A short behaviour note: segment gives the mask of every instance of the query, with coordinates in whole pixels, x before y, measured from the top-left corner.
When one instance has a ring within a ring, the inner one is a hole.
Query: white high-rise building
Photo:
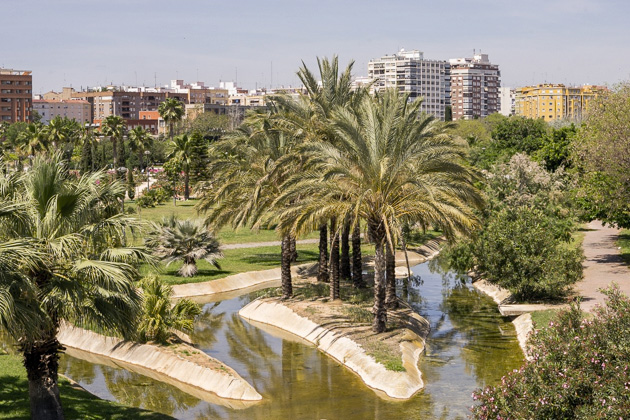
[[[441,120],[445,120],[445,108],[450,105],[450,66],[447,61],[437,60],[425,60],[422,52],[417,50],[407,51],[402,49],[397,53],[370,60],[368,64],[368,77],[374,81],[371,91],[378,91],[389,88],[396,88],[400,92],[408,93],[410,101],[422,98],[421,110]]]
[[[501,87],[499,91],[500,103],[500,113],[506,116],[510,116],[515,114],[515,89],[508,87]]]

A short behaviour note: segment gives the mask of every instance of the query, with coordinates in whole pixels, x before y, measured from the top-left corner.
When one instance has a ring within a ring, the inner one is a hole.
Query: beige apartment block
[[[53,99],[49,100],[33,100],[33,108],[41,117],[41,122],[46,125],[52,120],[57,117],[73,119],[81,123],[91,123],[91,105],[88,101],[82,100],[57,100]]]

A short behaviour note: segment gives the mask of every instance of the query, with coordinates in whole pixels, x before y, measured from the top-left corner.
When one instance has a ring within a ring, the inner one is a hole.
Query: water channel
[[[252,404],[239,404],[232,401],[190,395],[175,387],[123,369],[112,363],[93,363],[66,355],[62,358],[60,370],[99,397],[168,414],[180,419],[380,419],[452,419],[467,418],[472,403],[471,394],[474,389],[495,383],[506,373],[519,367],[523,359],[513,325],[501,317],[493,301],[462,282],[455,274],[441,267],[439,259],[412,267],[417,280],[410,282],[408,300],[414,309],[429,320],[432,328],[420,364],[426,388],[411,399],[403,402],[382,398],[369,388],[354,374],[313,347],[299,342],[292,336],[252,326],[238,316],[238,310],[256,297],[251,291],[241,296],[215,296],[204,301],[203,315],[196,326],[193,339],[200,349],[233,368],[263,396],[263,401]]]

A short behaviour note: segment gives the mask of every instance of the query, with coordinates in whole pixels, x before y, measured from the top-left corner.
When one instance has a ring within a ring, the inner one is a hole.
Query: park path
[[[268,242],[256,242],[248,243],[230,244],[222,245],[221,248],[225,250],[226,249],[232,249],[251,248],[271,246],[281,246],[281,241],[270,241]],[[315,244],[319,242],[318,237],[313,239],[296,240],[296,244]]]
[[[584,270],[584,279],[575,285],[576,290],[582,298],[581,308],[591,313],[596,304],[604,304],[605,296],[598,289],[607,288],[613,282],[617,284],[622,292],[630,297],[630,268],[622,259],[616,242],[620,231],[617,229],[602,225],[600,221],[594,221],[588,224],[583,243],[584,254],[586,258],[583,264]]]

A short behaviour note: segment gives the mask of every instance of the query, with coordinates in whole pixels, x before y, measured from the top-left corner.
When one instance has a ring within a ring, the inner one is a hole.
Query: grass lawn
[[[203,215],[198,215],[195,206],[198,200],[191,200],[187,201],[179,201],[176,206],[170,201],[152,208],[142,208],[138,216],[149,221],[158,222],[163,218],[175,214],[182,220],[203,218]],[[235,230],[230,227],[224,227],[218,231],[218,239],[223,244],[229,244],[280,241],[280,239],[275,230],[265,229],[254,231],[248,228],[240,228]],[[126,201],[125,207],[136,209],[134,201]],[[314,232],[303,238],[298,239],[313,238],[317,238],[320,232]]]
[[[63,408],[66,419],[117,419],[121,420],[130,419],[146,419],[161,420],[172,419],[172,417],[149,411],[125,406],[109,401],[100,399],[85,391],[73,388],[66,379],[60,378],[59,385]],[[30,419],[30,410],[26,372],[21,362],[20,357],[11,355],[0,355],[0,419]]]
[[[620,252],[622,257],[627,264],[630,264],[630,230],[625,229],[621,231],[618,242],[618,246],[620,247]]]
[[[160,276],[162,280],[168,284],[177,284],[203,282],[218,279],[242,272],[257,271],[279,267],[280,263],[281,251],[280,246],[263,247],[234,249],[224,250],[224,257],[218,261],[222,269],[215,268],[205,261],[198,261],[199,271],[197,275],[191,278],[181,277],[177,275],[177,270],[181,267],[181,263],[174,263],[164,269]],[[317,244],[306,244],[297,246],[298,254],[298,260],[295,264],[300,264],[310,262],[314,262],[318,260],[319,253]],[[374,251],[373,246],[364,243],[362,250],[363,255],[373,255]]]
[[[548,326],[549,322],[555,318],[558,312],[557,310],[550,309],[548,310],[540,311],[536,311],[531,313],[532,321],[534,322],[537,329],[540,329]]]

